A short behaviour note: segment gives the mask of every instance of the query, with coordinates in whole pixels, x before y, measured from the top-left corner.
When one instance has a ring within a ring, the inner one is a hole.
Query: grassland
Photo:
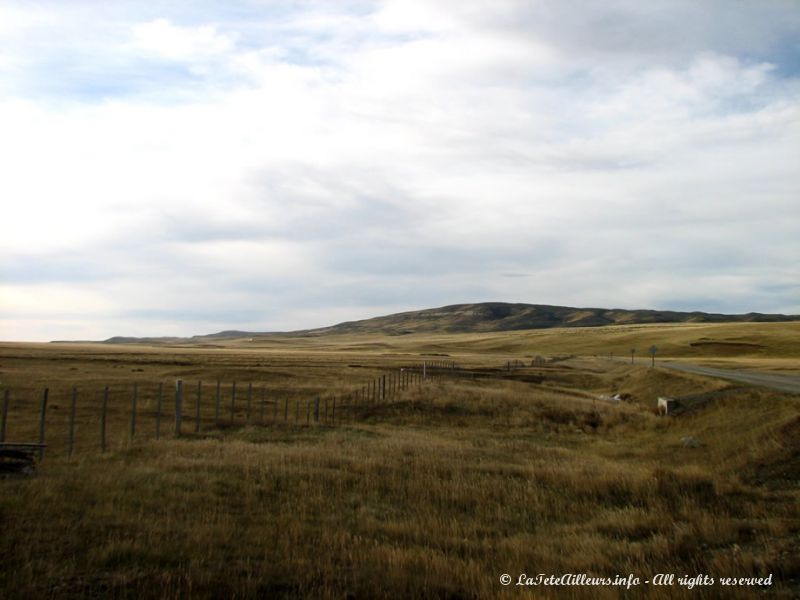
[[[798,324],[652,326],[451,336],[334,336],[233,342],[228,348],[0,344],[0,387],[13,390],[7,439],[23,441],[36,437],[38,400],[43,385],[51,387],[47,455],[34,477],[0,479],[0,596],[6,598],[259,598],[263,597],[368,598],[428,597],[645,598],[792,598],[800,595],[800,444],[800,409],[798,397],[733,385],[713,379],[607,360],[606,355],[655,344],[673,358],[702,358],[796,370]],[[344,408],[335,427],[271,419],[273,402],[297,403],[317,394],[340,397],[380,374],[445,355],[468,368],[467,376],[442,378],[408,389],[387,402]],[[154,440],[153,401],[158,382],[172,386],[176,378],[206,381],[202,398],[211,399],[216,379],[255,384],[253,422],[263,399],[266,421],[245,426],[242,402],[236,407],[236,426],[214,420],[211,401],[203,405],[201,433],[191,431],[192,395],[188,396],[186,435]],[[516,579],[521,574],[657,575],[774,576],[770,588],[679,587],[523,588],[499,584],[504,572]],[[66,409],[72,385],[79,387],[78,447],[73,459],[66,456]],[[110,452],[97,449],[99,390],[111,387]],[[657,395],[685,396],[689,410],[671,419],[655,416],[652,403]],[[140,385],[140,419],[135,440],[127,438],[131,383]],[[539,355],[558,358],[542,366],[503,371],[505,362]],[[713,356],[698,341],[741,343],[735,355]],[[631,401],[614,404],[598,400],[597,396],[623,392]]]
[[[777,368],[800,372],[800,322],[780,322],[776,323],[690,323],[619,325],[602,327],[580,327],[530,330],[495,333],[467,333],[392,335],[330,335],[315,337],[270,336],[226,341],[226,346],[246,350],[259,348],[272,352],[277,349],[340,353],[345,352],[393,353],[414,356],[425,354],[454,354],[462,364],[482,365],[488,356],[504,359],[530,358],[537,355],[630,356],[630,348],[636,348],[639,356],[647,356],[647,350],[652,346],[658,347],[658,359],[689,360],[701,364],[725,361],[727,365],[752,364],[764,369]]]

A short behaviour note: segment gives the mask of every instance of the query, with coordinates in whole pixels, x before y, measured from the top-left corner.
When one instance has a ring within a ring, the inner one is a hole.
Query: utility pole
[[[631,348],[630,350],[631,356],[631,364],[634,364],[634,357],[636,349],[635,348]]]

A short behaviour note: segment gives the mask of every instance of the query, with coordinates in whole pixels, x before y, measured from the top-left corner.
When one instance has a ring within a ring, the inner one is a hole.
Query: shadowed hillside
[[[440,332],[447,333],[492,332],[563,327],[588,327],[627,324],[672,323],[768,322],[798,320],[799,316],[770,315],[751,313],[740,315],[729,315],[698,312],[687,312],[590,308],[578,308],[543,305],[499,303],[479,303],[454,305],[438,308],[407,312],[369,319],[342,323],[334,326],[301,332],[307,334],[348,333],[375,333],[398,334]]]

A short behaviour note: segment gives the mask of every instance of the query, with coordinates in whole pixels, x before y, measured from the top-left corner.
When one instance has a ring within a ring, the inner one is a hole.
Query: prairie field
[[[34,475],[0,478],[0,598],[735,598],[800,597],[800,397],[700,376],[608,358],[653,345],[668,359],[792,373],[800,371],[800,323],[628,326],[480,334],[380,336],[265,337],[177,347],[91,344],[0,344],[0,389],[10,392],[6,438],[9,443],[37,441],[42,390],[48,388],[45,455]],[[676,575],[674,585],[517,586],[518,577],[569,573],[598,577]],[[371,381],[402,370],[405,384],[376,399]],[[186,382],[181,436],[174,435],[175,380]],[[99,417],[103,388],[108,387],[107,449],[100,452]],[[654,411],[657,396],[680,398],[683,411],[664,417]],[[73,388],[77,389],[74,454],[68,456],[68,422]],[[761,578],[771,576],[771,585],[721,586],[720,577]],[[678,577],[714,576],[714,585],[681,586]],[[159,384],[163,395],[160,437],[154,436]],[[428,367],[422,381],[421,362],[454,362],[459,369]],[[131,433],[132,385],[137,384],[135,435]],[[310,399],[321,398],[319,421],[312,416]],[[214,408],[220,381],[220,411]]]

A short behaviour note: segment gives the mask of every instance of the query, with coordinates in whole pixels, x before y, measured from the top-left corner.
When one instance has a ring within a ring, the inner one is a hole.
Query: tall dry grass
[[[604,362],[566,362],[560,366],[506,373],[484,369],[475,378],[444,380],[410,390],[388,403],[355,407],[348,422],[337,427],[281,425],[217,428],[181,439],[140,439],[115,445],[109,453],[83,451],[70,461],[57,451],[48,456],[35,477],[0,480],[0,596],[12,598],[260,598],[264,597],[365,598],[471,598],[518,597],[524,590],[500,585],[499,575],[582,573],[604,576],[635,574],[644,578],[661,573],[775,577],[768,597],[791,598],[798,594],[800,518],[793,447],[799,414],[795,398],[753,390],[723,390],[696,380],[704,392],[725,392],[674,420],[655,416],[649,398],[668,382],[641,371]],[[755,590],[715,587],[696,589],[640,587],[624,592],[614,588],[535,588],[536,598],[751,598]],[[247,366],[213,365],[221,359],[202,354],[189,365],[145,366],[166,375],[186,375],[185,368],[212,379],[222,369],[262,369],[275,385],[287,379],[278,370],[304,382],[296,393],[307,394],[309,383],[290,365]],[[376,357],[330,357],[317,364],[318,381],[346,383],[341,370],[370,374],[382,364]],[[587,390],[630,392],[636,401],[617,405],[594,400]],[[35,373],[42,366],[3,358],[3,370]],[[101,380],[109,372],[83,357],[77,362]],[[681,440],[691,436],[700,446],[687,448]],[[688,385],[682,375],[676,375],[675,387]]]

